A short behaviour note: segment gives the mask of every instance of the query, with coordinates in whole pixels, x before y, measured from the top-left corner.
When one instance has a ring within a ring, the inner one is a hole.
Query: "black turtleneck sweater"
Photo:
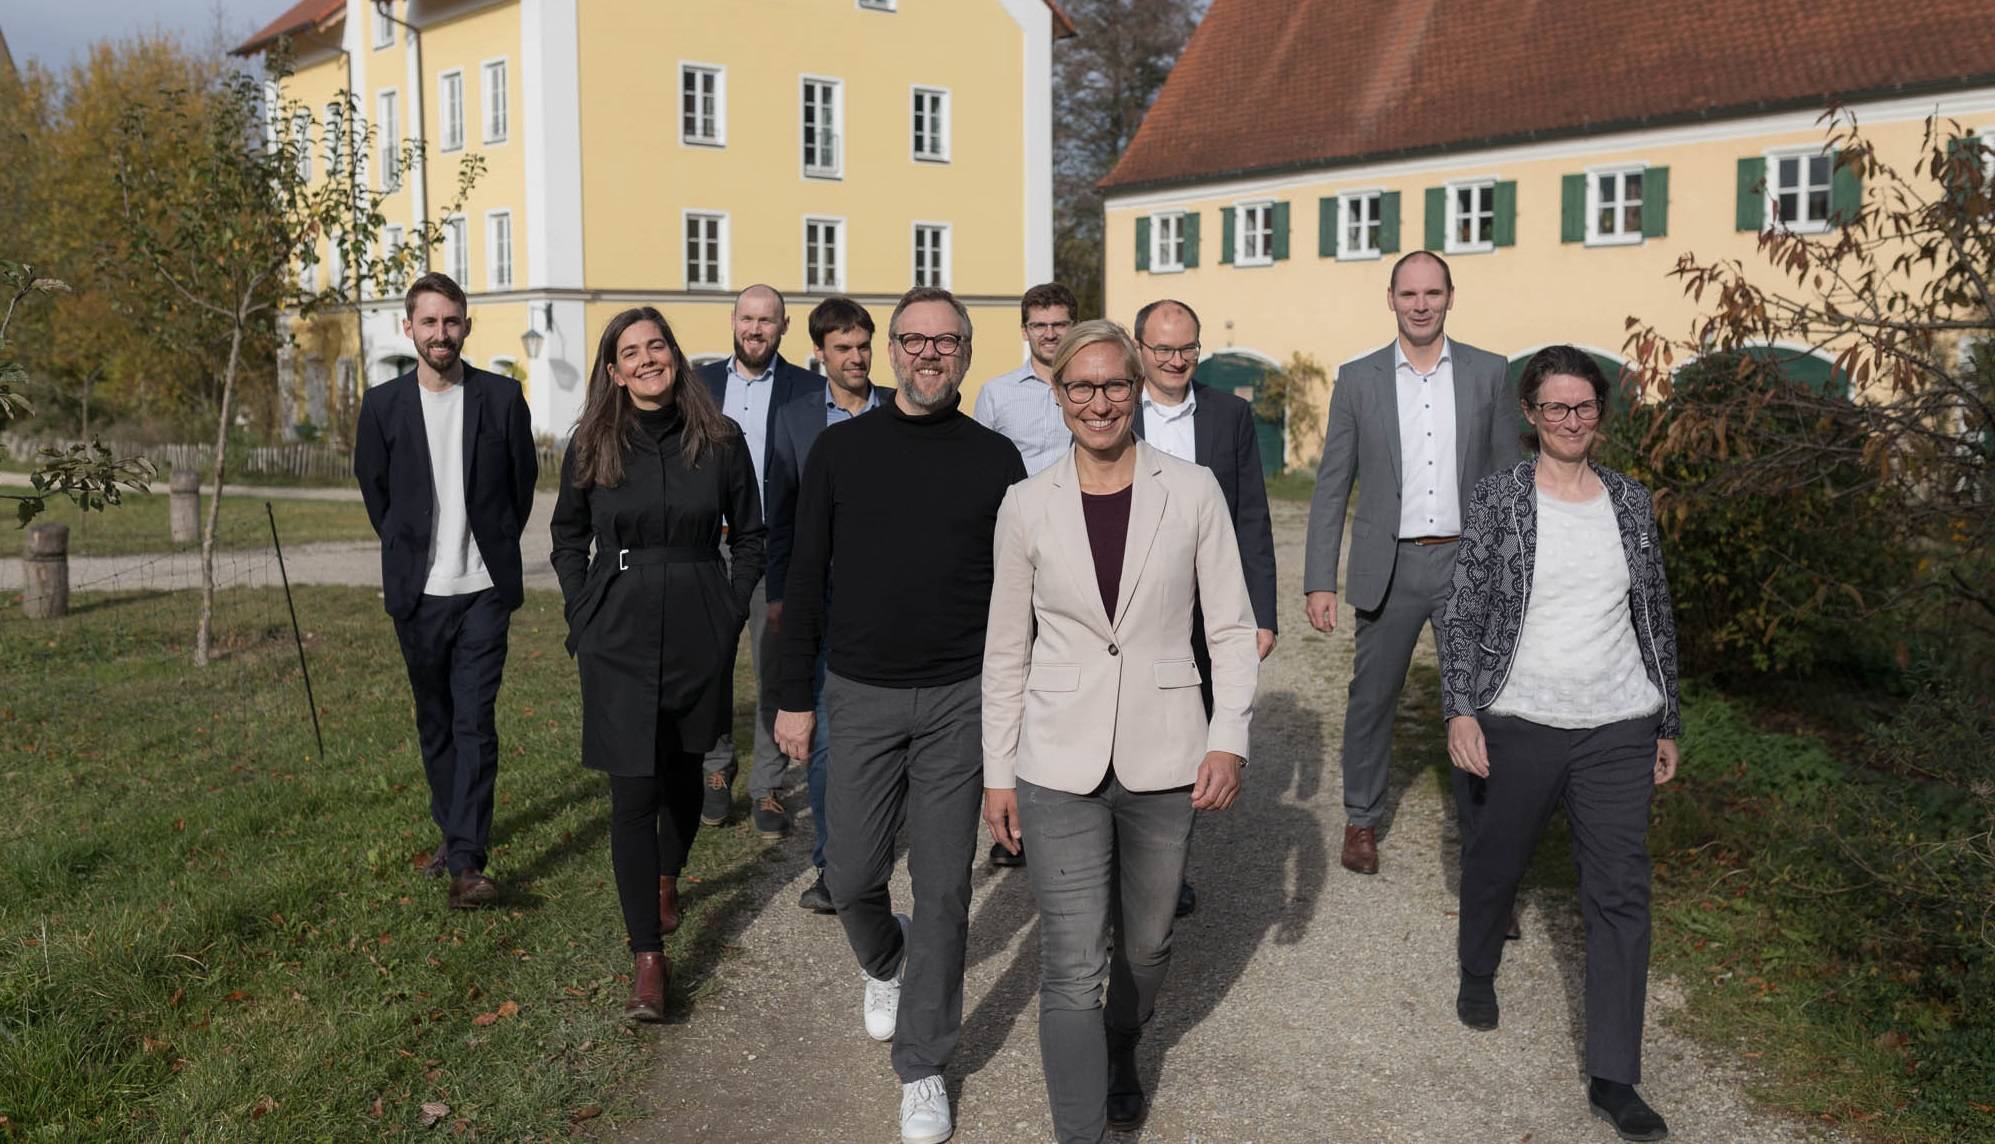
[[[653,410],[634,408],[639,430],[654,441],[662,445],[667,437],[681,428],[683,420],[676,402]]]
[[[814,666],[821,647],[828,647],[828,669],[853,681],[892,688],[934,687],[960,682],[980,674],[992,579],[994,522],[1007,488],[1027,476],[1017,449],[1007,438],[961,413],[959,400],[936,412],[911,417],[891,401],[855,419],[826,428],[811,452],[800,485],[793,550],[785,591],[778,701],[781,710],[811,711]]]

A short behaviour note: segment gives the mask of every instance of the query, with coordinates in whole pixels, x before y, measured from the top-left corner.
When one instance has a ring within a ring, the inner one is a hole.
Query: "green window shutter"
[[[1272,259],[1277,261],[1289,259],[1289,234],[1290,204],[1286,201],[1279,201],[1272,204],[1271,214],[1272,240]]]
[[[1972,134],[1948,139],[1947,144],[1947,158],[1952,163],[1980,166],[1985,160],[1982,150],[1982,139]],[[1956,165],[1953,172],[1953,179],[1948,191],[1949,200],[1957,209],[1967,200],[1972,184],[1972,177],[1968,169]]]
[[[1836,152],[1831,183],[1830,204],[1831,222],[1836,225],[1849,225],[1860,212],[1862,201],[1862,181],[1860,172],[1854,167],[1843,163],[1844,153]]]
[[[1499,181],[1494,186],[1493,200],[1494,214],[1492,222],[1492,242],[1497,248],[1515,245],[1517,195],[1515,181]]]
[[[1200,214],[1195,211],[1187,211],[1182,218],[1181,223],[1183,239],[1183,250],[1182,265],[1187,269],[1196,268],[1199,263]]]
[[[1425,190],[1425,249],[1435,251],[1444,249],[1446,242],[1446,199],[1447,191],[1445,187],[1432,187]]]
[[[1400,192],[1390,191],[1381,193],[1379,205],[1379,221],[1378,246],[1382,254],[1397,253],[1400,249]]]
[[[1586,237],[1586,215],[1587,181],[1589,177],[1585,174],[1569,174],[1561,177],[1561,243],[1582,243]]]
[[[1764,229],[1766,206],[1765,192],[1766,162],[1762,156],[1737,160],[1737,175],[1736,231],[1758,231]]]
[[[1219,261],[1223,264],[1233,264],[1236,245],[1236,209],[1231,207],[1222,207],[1220,211],[1222,223],[1222,248]]]
[[[1135,221],[1135,266],[1138,272],[1150,270],[1151,244],[1151,220],[1149,216],[1139,216]]]
[[[1334,196],[1319,198],[1319,257],[1334,257],[1337,251],[1338,199]]]
[[[1642,234],[1646,238],[1666,237],[1669,200],[1669,168],[1664,166],[1646,168],[1643,172],[1641,219]]]

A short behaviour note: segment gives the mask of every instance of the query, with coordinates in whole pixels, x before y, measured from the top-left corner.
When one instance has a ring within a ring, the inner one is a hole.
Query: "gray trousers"
[[[1585,1002],[1587,1071],[1591,1076],[1629,1084],[1638,1084],[1651,931],[1650,910],[1651,867],[1647,845],[1658,723],[1656,715],[1580,730],[1551,728],[1515,717],[1480,715],[1491,767],[1477,830],[1463,840],[1458,956],[1465,971],[1483,976],[1497,972],[1519,882],[1555,808],[1563,802],[1570,821],[1586,940]]]
[[[776,670],[774,648],[768,648],[766,579],[757,582],[751,598],[748,625],[751,660],[757,695],[757,712],[749,771],[748,794],[752,800],[775,792],[788,762],[773,740],[773,725],[777,708],[774,690],[766,673]],[[705,773],[733,772],[735,751],[731,733],[725,733],[704,757]]]
[[[839,825],[826,840],[824,877],[829,895],[861,968],[874,978],[890,978],[905,962],[892,1055],[895,1071],[904,1083],[941,1074],[959,1039],[973,861],[982,801],[981,682],[978,677],[935,688],[886,688],[860,683],[827,671],[822,704],[830,726],[825,813]],[[888,891],[897,837],[904,823],[909,827],[908,869],[913,889],[912,925],[905,950]]]
[[[1017,793],[1030,879],[1041,915],[1040,1046],[1056,1139],[1063,1144],[1095,1144],[1105,1138],[1110,1053],[1132,1054],[1168,970],[1175,910],[1195,817],[1188,788],[1149,792],[1130,792],[1111,775],[1093,792],[1082,796],[1018,780]]]
[[[1432,628],[1438,649],[1439,629],[1451,589],[1458,544],[1420,545],[1403,541],[1398,543],[1394,570],[1386,596],[1377,610],[1356,613],[1354,671],[1350,682],[1342,748],[1342,768],[1347,819],[1354,826],[1376,827],[1383,816],[1391,761],[1393,723],[1413,652],[1423,628]]]

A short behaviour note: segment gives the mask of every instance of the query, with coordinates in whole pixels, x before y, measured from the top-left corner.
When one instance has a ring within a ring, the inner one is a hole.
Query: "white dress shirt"
[[[1156,402],[1146,385],[1141,399],[1143,415],[1144,439],[1154,447],[1180,460],[1196,463],[1194,421],[1197,402],[1195,392],[1188,389],[1185,400],[1174,406]]]
[[[775,360],[773,354],[769,363],[760,374],[752,376],[743,375],[735,358],[730,357],[727,366],[728,373],[724,404],[724,413],[739,424],[750,453],[756,476],[758,489],[762,487],[766,466],[766,448],[769,410],[773,392]]]
[[[1451,344],[1444,337],[1440,359],[1432,371],[1423,375],[1411,365],[1397,339],[1394,343],[1394,378],[1401,446],[1401,514],[1397,529],[1399,539],[1459,535],[1462,523],[1457,472],[1455,396]]]
[[[418,386],[431,466],[434,510],[427,574],[423,594],[442,596],[465,595],[493,587],[493,582],[469,526],[464,475],[464,393],[462,384],[454,384],[439,394]]]
[[[1016,369],[985,382],[978,394],[973,413],[975,420],[1009,438],[1018,449],[1029,476],[1037,474],[1064,456],[1073,441],[1052,386],[1037,376],[1030,359]]]

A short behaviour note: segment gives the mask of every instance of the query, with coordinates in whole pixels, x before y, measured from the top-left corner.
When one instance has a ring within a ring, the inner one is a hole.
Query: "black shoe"
[[[826,887],[822,871],[820,871],[814,883],[801,894],[798,900],[799,908],[819,914],[834,914],[835,909]]]
[[[1522,934],[1521,925],[1518,914],[1514,910],[1510,915],[1507,929],[1504,936],[1506,941],[1514,941],[1521,940]]]
[[[448,875],[447,862],[447,844],[440,842],[434,851],[425,859],[418,859],[416,864],[419,871],[423,876],[431,878],[440,878]]]
[[[731,817],[733,776],[732,771],[725,770],[706,774],[701,814],[701,824],[716,827],[725,825]]]
[[[1002,845],[997,843],[992,843],[989,853],[989,861],[992,866],[1003,868],[1014,868],[1026,866],[1026,859],[1023,849],[1015,855]]]
[[[1132,1131],[1142,1124],[1147,1110],[1146,1099],[1137,1076],[1134,1052],[1132,1048],[1126,1051],[1111,1050],[1108,1093],[1106,1100],[1106,1113],[1107,1127],[1113,1131],[1124,1132]]]
[[[1182,880],[1175,910],[1175,918],[1183,918],[1189,916],[1195,911],[1197,903],[1196,893],[1192,885],[1187,881]]]
[[[1494,1030],[1498,1027],[1499,1009],[1494,986],[1494,974],[1485,976],[1472,974],[1464,970],[1461,974],[1456,1006],[1458,1017],[1465,1026],[1480,1031]]]
[[[766,841],[779,841],[787,835],[790,825],[788,812],[774,794],[767,794],[754,801],[752,814],[754,825],[761,838]]]
[[[1591,1078],[1588,1091],[1589,1106],[1594,1115],[1609,1122],[1623,1141],[1659,1141],[1668,1137],[1668,1129],[1662,1117],[1646,1104],[1631,1085]]]

